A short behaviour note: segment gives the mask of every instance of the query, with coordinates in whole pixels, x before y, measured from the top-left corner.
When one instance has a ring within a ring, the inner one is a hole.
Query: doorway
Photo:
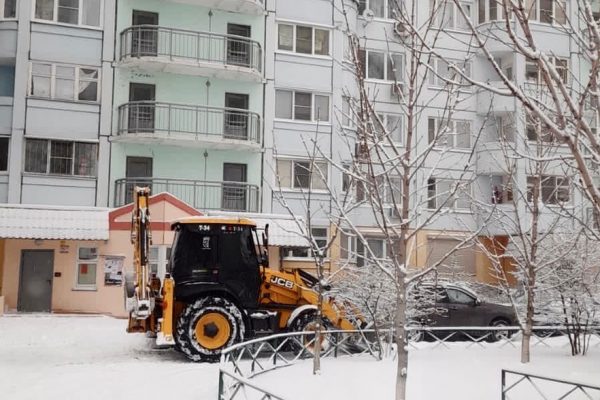
[[[129,107],[129,119],[128,132],[132,133],[147,132],[154,132],[155,114],[155,94],[156,88],[154,84],[130,83],[129,92],[129,99],[130,103]]]
[[[21,256],[20,277],[18,299],[17,309],[21,312],[51,312],[52,289],[54,270],[53,272],[54,250],[23,250]]]
[[[131,45],[131,54],[133,57],[154,56],[158,56],[158,27],[159,17],[158,13],[137,10],[133,10],[132,17],[132,25],[135,27],[133,33]]]
[[[251,34],[251,27],[247,25],[234,24],[228,23],[227,26],[227,34],[232,35],[239,36],[239,38],[230,38],[227,42],[227,64],[236,65],[251,68],[251,54],[250,41],[242,38],[250,38]]]
[[[153,159],[149,157],[128,157],[126,159],[126,175],[125,200],[124,204],[127,204],[133,201],[133,191],[135,186],[146,186],[152,188]]]
[[[224,137],[233,139],[246,140],[248,137],[248,113],[242,111],[226,110],[224,124]],[[225,93],[225,107],[243,110],[248,110],[249,106],[249,97],[247,94]]]
[[[245,181],[247,181],[247,164],[224,163],[223,170],[223,209],[231,211],[246,211],[246,200],[247,198]]]

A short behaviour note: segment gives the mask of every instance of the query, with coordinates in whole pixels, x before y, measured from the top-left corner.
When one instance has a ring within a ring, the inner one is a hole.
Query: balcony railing
[[[140,25],[127,28],[120,34],[120,60],[130,57],[138,58],[145,57],[166,57],[171,61],[178,61],[216,64],[241,67],[262,72],[262,50],[259,43],[244,37],[232,35],[168,28],[151,25]]]
[[[139,133],[152,134],[162,138],[174,137],[182,139],[188,139],[201,140],[203,136],[209,139],[231,139],[256,144],[260,143],[260,118],[258,114],[242,109],[212,107],[164,103],[149,101],[123,103],[119,108],[118,135],[122,136]]]
[[[214,210],[258,212],[259,208],[259,186],[238,182],[217,182],[177,179],[149,178],[119,178],[115,183],[115,191],[114,206],[119,207],[132,202],[133,190],[135,186],[147,186],[151,188],[152,193],[167,192],[199,210]]]

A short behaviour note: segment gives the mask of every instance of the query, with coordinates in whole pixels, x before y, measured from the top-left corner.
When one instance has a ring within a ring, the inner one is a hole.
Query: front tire
[[[191,361],[203,361],[214,362],[218,361],[224,349],[244,339],[245,327],[242,313],[236,305],[226,298],[214,297],[205,297],[197,300],[186,307],[178,319],[175,337],[177,342],[177,346]]]
[[[317,323],[317,313],[314,309],[300,314],[290,323],[289,327],[290,331],[297,332],[315,332]],[[314,354],[316,345],[315,340],[315,334],[309,334],[296,337],[297,341],[292,339],[292,347],[298,352],[304,348],[312,354]],[[333,325],[326,317],[322,316],[321,337],[320,336],[321,351],[326,351],[332,343],[333,338],[328,334],[325,331],[333,329]]]

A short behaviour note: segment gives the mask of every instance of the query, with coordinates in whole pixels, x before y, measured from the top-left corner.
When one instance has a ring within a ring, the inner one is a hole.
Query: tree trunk
[[[532,332],[533,322],[534,307],[533,306],[534,296],[533,291],[533,287],[528,287],[529,293],[527,297],[527,307],[525,325],[523,332],[522,338],[521,353],[521,363],[530,363],[530,344]]]
[[[398,282],[397,305],[397,312],[395,324],[396,326],[396,332],[397,360],[396,400],[406,400],[406,388],[408,364],[408,345],[406,340],[405,327],[406,310],[405,305],[405,287],[403,279]]]

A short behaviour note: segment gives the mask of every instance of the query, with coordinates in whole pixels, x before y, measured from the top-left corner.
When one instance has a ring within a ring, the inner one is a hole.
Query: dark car
[[[514,326],[517,322],[512,306],[485,302],[480,299],[475,292],[463,286],[448,284],[433,286],[423,286],[415,288],[416,292],[412,298],[415,302],[416,311],[409,325],[418,326],[441,327],[503,327]],[[511,335],[508,331],[500,330],[492,331],[465,331],[469,336],[474,337],[489,333],[489,339],[497,340]],[[416,330],[411,333],[412,340],[419,340],[424,336],[422,331]]]

